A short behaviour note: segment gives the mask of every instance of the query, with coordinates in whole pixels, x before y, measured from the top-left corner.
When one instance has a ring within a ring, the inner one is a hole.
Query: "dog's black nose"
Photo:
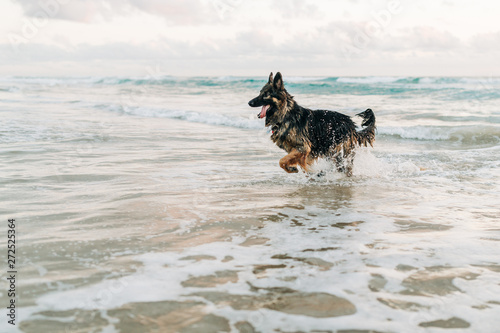
[[[252,100],[248,102],[249,106],[252,107],[254,106],[254,100]]]

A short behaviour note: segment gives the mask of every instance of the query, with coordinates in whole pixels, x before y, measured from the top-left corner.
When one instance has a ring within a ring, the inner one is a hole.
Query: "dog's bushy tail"
[[[366,146],[369,144],[373,147],[373,143],[375,140],[375,132],[376,128],[375,123],[376,122],[374,113],[371,109],[367,109],[367,110],[355,115],[362,117],[363,121],[362,120],[361,126],[365,128],[357,132],[357,138],[358,144]]]

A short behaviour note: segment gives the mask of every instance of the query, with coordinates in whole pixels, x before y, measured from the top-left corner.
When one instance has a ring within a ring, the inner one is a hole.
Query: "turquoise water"
[[[372,77],[286,77],[285,86],[301,106],[335,110],[353,116],[369,107],[375,111],[378,129],[374,148],[358,149],[351,178],[338,173],[325,161],[319,161],[313,169],[327,172],[320,180],[304,174],[287,174],[277,165],[284,152],[272,144],[263,120],[257,119],[258,110],[247,105],[265,83],[265,77],[77,77],[62,78],[0,77],[0,157],[1,209],[3,219],[17,218],[19,235],[18,324],[15,328],[0,320],[1,332],[48,332],[269,332],[324,331],[439,332],[448,326],[466,332],[495,332],[499,324],[500,294],[499,208],[500,190],[500,78]],[[7,304],[6,268],[1,271],[0,304]],[[5,236],[0,247],[6,248]]]

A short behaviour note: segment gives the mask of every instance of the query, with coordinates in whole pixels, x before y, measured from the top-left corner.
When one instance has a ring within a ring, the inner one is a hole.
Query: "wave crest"
[[[135,116],[153,118],[165,118],[181,120],[196,123],[200,123],[210,125],[225,126],[246,129],[263,129],[263,123],[257,119],[248,119],[237,116],[229,116],[222,114],[184,110],[180,110],[146,107],[130,107],[117,104],[98,104],[93,107],[114,112],[118,112]]]
[[[500,128],[492,126],[463,126],[457,127],[435,126],[415,126],[411,127],[378,127],[378,134],[384,137],[392,137],[400,139],[431,141],[442,141],[459,142],[463,144],[496,144],[500,143]]]

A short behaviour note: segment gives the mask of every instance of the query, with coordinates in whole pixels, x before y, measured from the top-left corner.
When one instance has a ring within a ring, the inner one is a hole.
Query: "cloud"
[[[374,52],[390,52],[395,55],[406,52],[425,52],[437,53],[453,51],[465,47],[465,42],[453,34],[447,31],[427,26],[417,26],[410,28],[387,30],[383,30],[377,34],[371,34],[367,32],[366,23],[352,24],[352,21],[349,28],[344,25],[343,31],[345,35],[344,42],[345,44],[363,51],[363,54],[368,55]]]
[[[163,17],[170,23],[180,25],[195,25],[218,22],[221,18],[217,11],[217,7],[213,4],[217,4],[217,1],[213,2],[198,0],[168,1],[156,0],[128,0],[129,5],[138,10],[146,13]],[[121,5],[125,1],[115,0]]]
[[[478,34],[472,37],[470,45],[475,48],[480,52],[492,52],[496,51],[496,52],[500,51],[500,31],[495,32]]]
[[[71,49],[33,43],[19,45],[20,53],[12,55],[11,46],[7,44],[0,45],[0,72],[4,75],[36,75],[49,76],[66,75],[95,76],[112,75],[122,76],[133,75],[146,75],[149,68],[158,68],[164,74],[184,76],[189,75],[203,76],[208,75],[261,75],[278,70],[287,75],[331,75],[335,76],[350,75],[411,75],[415,76],[436,75],[499,75],[498,70],[491,66],[498,58],[487,52],[477,54],[475,49],[465,49],[455,53],[452,57],[443,51],[426,53],[408,52],[407,46],[388,51],[377,45],[361,50],[357,56],[348,60],[334,41],[324,45],[313,37],[340,34],[339,31],[324,31],[318,34],[306,36],[300,41],[296,39],[280,43],[272,41],[264,46],[259,37],[268,38],[265,34],[246,32],[233,39],[208,41],[203,43],[194,43],[175,41],[166,39],[152,43],[129,44],[125,43],[111,43],[99,45],[81,44]],[[343,36],[339,35],[337,42],[343,40]],[[310,46],[302,49],[304,45]]]
[[[265,30],[256,29],[239,33],[234,40],[229,43],[223,43],[228,47],[235,46],[234,49],[239,53],[258,53],[262,54],[271,53],[276,51],[276,46],[274,36],[270,33]],[[238,44],[233,44],[235,42]]]
[[[391,57],[396,57],[401,54],[410,51],[441,53],[463,48],[465,44],[453,34],[430,27],[417,27],[381,33],[373,36],[366,33],[366,22],[348,21],[333,21],[309,30],[296,30],[287,34],[278,36],[266,27],[249,27],[226,37],[206,35],[198,39],[183,39],[161,36],[153,40],[134,43],[120,42],[100,43],[92,46],[84,44],[60,43],[62,51],[55,52],[53,56],[60,60],[91,59],[151,59],[155,57],[174,59],[218,58],[223,59],[239,57],[241,59],[256,58],[266,61],[273,59],[293,59],[297,62],[322,58],[337,63],[366,59],[382,52],[386,53]],[[46,52],[40,52],[35,49],[42,45],[28,43],[28,45],[19,44],[20,53],[34,61],[42,60],[48,57]],[[491,34],[477,39],[476,43],[487,45],[498,39],[499,35]],[[16,61],[17,55],[13,54],[11,61]]]
[[[460,39],[455,36],[447,31],[442,31],[433,27],[423,26],[414,27],[410,33],[408,33],[407,38],[410,40],[409,47],[426,51],[436,51],[451,50],[457,48],[461,45]]]
[[[323,16],[316,3],[312,1],[308,0],[289,0],[285,1],[279,0],[275,0],[272,2],[271,9],[273,10],[284,19],[295,19],[299,18],[316,19]]]
[[[179,25],[197,25],[220,22],[224,17],[225,11],[235,9],[240,4],[241,0],[217,0],[213,1],[205,0],[192,0],[174,1],[152,0],[97,0],[93,1],[81,0],[13,0],[17,3],[20,4],[26,16],[31,17],[37,17],[44,13],[48,14],[48,18],[80,22],[85,23],[89,23],[101,20],[109,20],[117,16],[129,15],[136,11],[162,17],[170,24]]]
[[[51,19],[58,19],[88,23],[96,19],[96,16],[109,14],[111,8],[107,7],[103,1],[62,0],[14,0],[14,2],[20,4],[26,16],[31,17],[41,17],[45,16]]]

